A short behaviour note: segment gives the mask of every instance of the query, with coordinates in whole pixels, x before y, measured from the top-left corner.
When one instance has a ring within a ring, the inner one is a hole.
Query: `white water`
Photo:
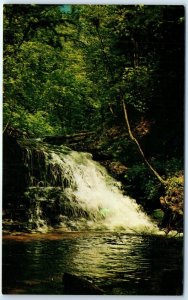
[[[45,154],[45,165],[50,166],[51,172],[51,183],[42,189],[47,193],[58,177],[61,177],[60,186],[62,193],[69,199],[71,207],[73,210],[73,217],[71,216],[61,215],[61,222],[60,226],[64,229],[83,230],[88,229],[123,230],[127,232],[158,232],[157,227],[143,211],[133,198],[123,195],[121,188],[121,184],[108,175],[107,170],[98,163],[92,160],[91,154],[72,151],[65,153],[63,146],[55,148],[45,148],[43,153]],[[74,208],[79,208],[80,211],[87,212],[87,217],[81,213],[80,216],[74,217]],[[42,225],[41,216],[38,204],[37,209],[37,215]],[[65,178],[68,183],[68,187],[65,187],[63,182]],[[47,182],[47,179],[42,179]]]
[[[72,171],[77,188],[75,190],[75,184],[69,188],[66,189],[66,193],[70,196],[74,195],[77,201],[82,208],[93,215],[93,220],[87,222],[87,225],[92,228],[101,228],[101,227],[113,230],[116,229],[123,229],[127,231],[150,231],[156,230],[156,226],[151,221],[148,217],[137,204],[135,200],[127,196],[124,196],[121,190],[121,184],[110,177],[104,167],[103,167],[98,163],[92,160],[92,156],[87,153],[81,153],[73,151],[66,155],[57,155],[54,152],[52,158],[54,162],[58,162],[64,169],[68,167],[69,172]],[[98,220],[98,215],[101,215],[102,219]]]

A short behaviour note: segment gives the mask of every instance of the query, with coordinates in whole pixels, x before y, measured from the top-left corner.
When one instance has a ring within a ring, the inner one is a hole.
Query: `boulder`
[[[68,273],[64,273],[63,276],[64,294],[71,295],[103,295],[104,293],[104,291],[98,287],[96,286],[91,282],[85,279],[73,274]]]

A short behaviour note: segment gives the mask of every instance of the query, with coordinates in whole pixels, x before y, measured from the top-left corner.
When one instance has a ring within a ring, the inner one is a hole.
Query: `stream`
[[[3,240],[3,294],[49,294],[53,295],[64,294],[62,279],[63,272],[71,273],[91,281],[97,286],[103,289],[106,295],[182,295],[183,255],[183,242],[181,238],[171,238],[163,236],[151,235],[140,235],[106,232],[53,232],[44,234],[39,233],[27,234],[5,234]]]

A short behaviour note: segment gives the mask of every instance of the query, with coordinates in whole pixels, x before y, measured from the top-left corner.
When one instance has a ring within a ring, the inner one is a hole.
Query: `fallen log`
[[[69,135],[55,136],[48,136],[44,137],[43,141],[52,144],[60,145],[64,143],[69,143],[69,144],[81,141],[90,136],[95,134],[95,132],[91,132],[85,131],[87,132],[81,132]]]

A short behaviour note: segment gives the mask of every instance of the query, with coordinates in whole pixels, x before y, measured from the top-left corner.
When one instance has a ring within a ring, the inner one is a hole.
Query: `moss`
[[[157,209],[152,212],[151,217],[157,221],[159,223],[161,223],[164,217],[164,213],[162,209]]]
[[[166,186],[165,193],[164,195],[160,197],[160,202],[162,206],[165,213],[165,215],[163,220],[162,225],[166,227],[168,231],[172,230],[173,229],[183,230],[183,216],[184,206],[183,202],[184,196],[184,178],[182,173],[180,173],[175,176],[168,178]]]

